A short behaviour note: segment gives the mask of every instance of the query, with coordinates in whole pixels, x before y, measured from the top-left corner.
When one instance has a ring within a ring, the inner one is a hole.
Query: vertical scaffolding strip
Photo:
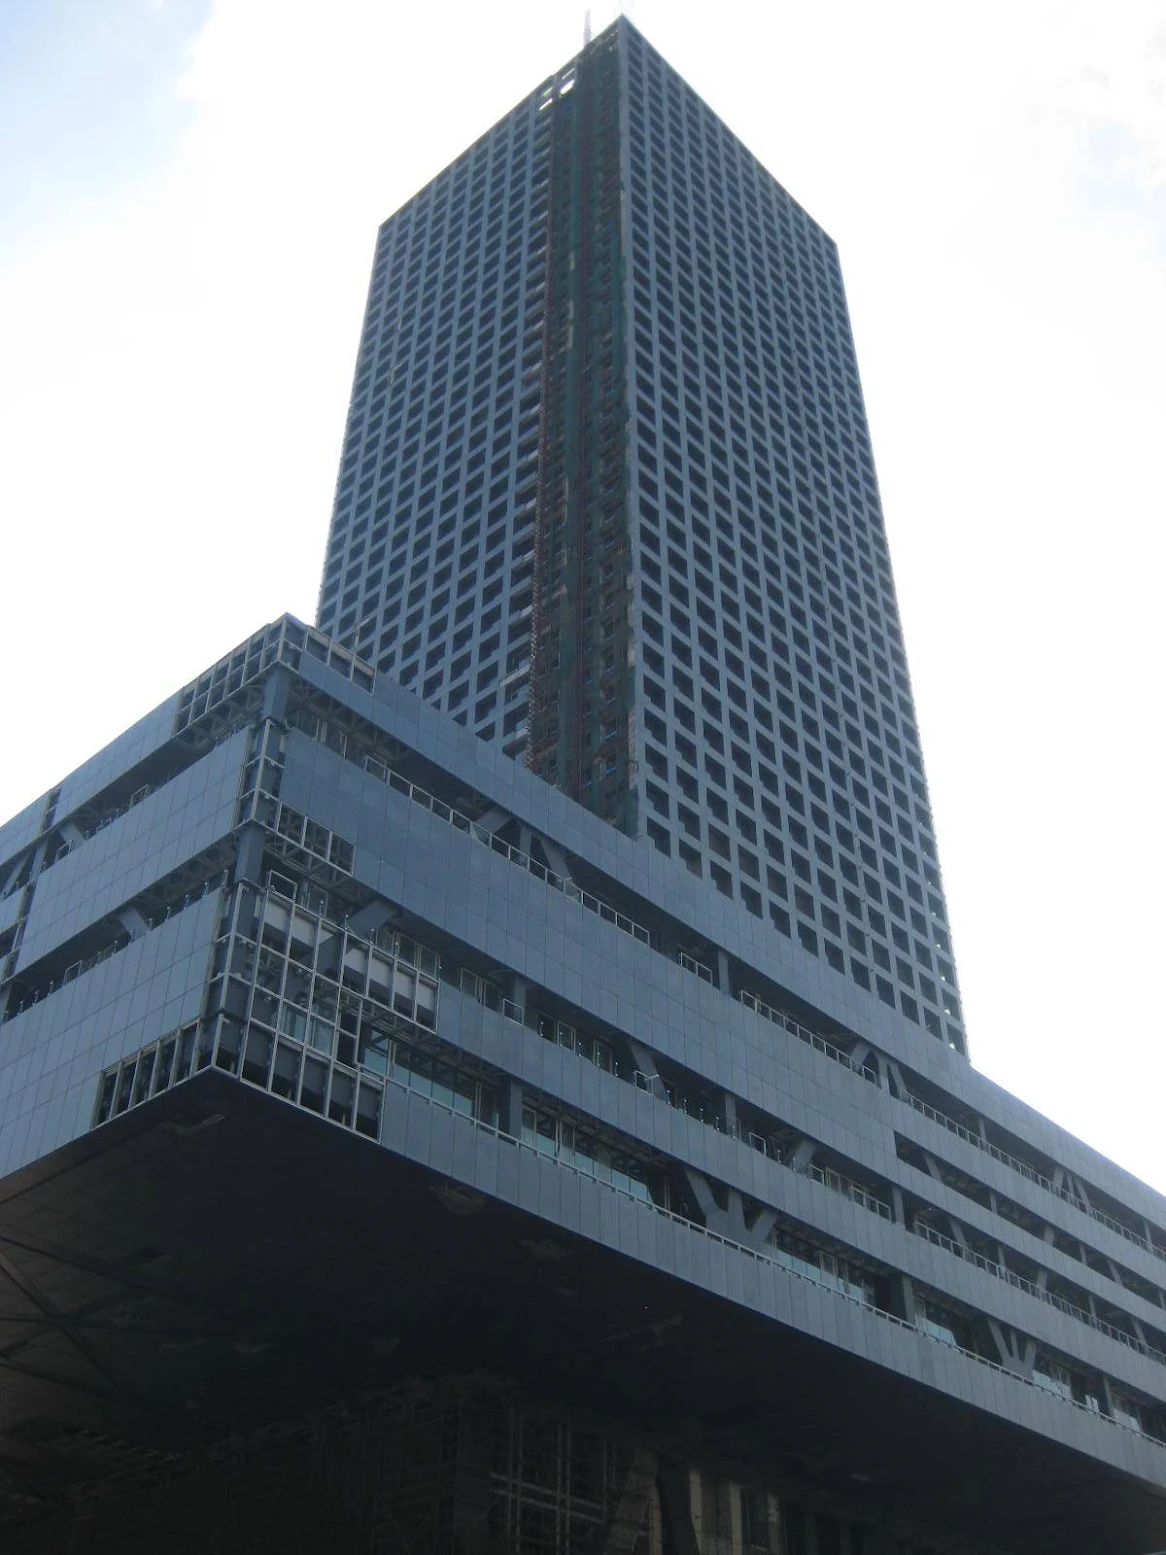
[[[627,430],[621,203],[618,37],[599,39],[558,82],[552,105],[544,308],[539,494],[536,527],[530,730],[527,757],[530,768],[629,834],[636,834],[631,727],[633,692],[627,576],[631,558],[627,492]]]

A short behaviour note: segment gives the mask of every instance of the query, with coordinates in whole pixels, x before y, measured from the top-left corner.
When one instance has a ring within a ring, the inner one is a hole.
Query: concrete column
[[[149,930],[150,925],[142,913],[136,908],[132,906],[127,906],[120,909],[117,914],[119,920],[131,938],[136,939]]]
[[[1028,1338],[1017,1335],[1017,1352],[1015,1357],[1020,1374],[1028,1379],[1032,1377],[1037,1347],[1035,1341]]]
[[[1000,1325],[1006,1342],[1006,1355],[1002,1363],[1028,1380],[1032,1380],[1038,1345],[1036,1341],[1006,1325]]]
[[[264,828],[256,822],[248,822],[237,832],[237,852],[234,873],[235,881],[245,880],[257,886],[261,885],[264,844],[266,834]]]
[[[654,1492],[657,1475],[657,1459],[654,1450],[641,1445],[636,1447],[622,1484],[604,1548],[604,1555],[631,1555],[639,1540]]]
[[[783,1545],[781,1527],[781,1510],[779,1501],[776,1495],[771,1492],[767,1494],[768,1512],[769,1549],[777,1555],[786,1555]]]
[[[1007,1368],[1012,1357],[1012,1353],[1005,1338],[1003,1330],[997,1320],[987,1317],[986,1322],[989,1334],[997,1353],[996,1358],[999,1364]]]
[[[880,1075],[880,1086],[882,1082],[881,1066],[876,1055],[872,1054],[870,1044],[864,1041],[857,1041],[850,1051],[850,1057],[851,1063],[856,1070],[860,1070],[869,1063],[873,1064],[874,1070]]]
[[[566,880],[572,879],[569,865],[565,855],[559,847],[549,840],[540,837],[540,843],[552,871]]]
[[[528,981],[516,973],[510,973],[507,978],[508,990],[506,996],[523,1011],[524,1025],[527,1012]]]
[[[265,683],[261,713],[261,719],[270,719],[280,724],[285,723],[291,683],[291,673],[286,666],[276,665],[270,672]]]
[[[1114,1414],[1114,1403],[1112,1387],[1109,1379],[1103,1372],[1100,1376],[1104,1406],[1108,1414],[1112,1417]]]
[[[890,1295],[891,1313],[914,1327],[917,1322],[917,1312],[913,1284],[909,1276],[896,1272],[892,1272],[889,1279]]]
[[[636,1069],[648,1078],[650,1093],[664,1100],[665,1096],[664,1085],[658,1071],[658,1065],[655,1053],[644,1045],[630,1038],[627,1045],[633,1063]]]
[[[518,1139],[521,1133],[523,1088],[520,1081],[511,1079],[500,1085],[499,1100],[499,1125],[502,1132]]]
[[[497,832],[514,817],[498,805],[491,807],[480,816],[474,824],[493,834]]]
[[[663,1534],[663,1512],[658,1483],[654,1482],[649,1502],[649,1555],[664,1555]]]
[[[968,1244],[963,1228],[958,1221],[948,1215],[948,1223],[952,1238],[961,1248],[966,1248]]]
[[[735,1482],[730,1482],[728,1489],[731,1540],[734,1552],[744,1548],[740,1486]]]
[[[662,1460],[659,1467],[658,1484],[664,1517],[668,1524],[676,1555],[701,1555],[694,1523],[692,1507],[691,1474],[681,1466],[668,1460]]]

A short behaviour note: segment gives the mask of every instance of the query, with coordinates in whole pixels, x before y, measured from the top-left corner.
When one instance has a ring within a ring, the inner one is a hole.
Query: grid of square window
[[[318,608],[319,627],[513,755],[521,754],[525,739],[538,444],[538,396],[548,139],[537,92],[382,225],[378,238]]]
[[[627,134],[622,152],[628,360],[626,394],[636,601],[637,802],[643,832],[653,844],[933,1034],[965,1049],[955,973],[897,609],[835,246],[626,22],[618,22]],[[540,88],[381,227],[319,603],[319,626],[515,757],[526,752],[545,338],[544,311],[551,122],[572,69]]]
[[[630,406],[639,600],[642,814],[652,843],[931,1033],[964,1050],[964,1037],[931,818],[884,531],[836,248],[635,30],[625,27],[629,137],[626,152],[630,306]]]

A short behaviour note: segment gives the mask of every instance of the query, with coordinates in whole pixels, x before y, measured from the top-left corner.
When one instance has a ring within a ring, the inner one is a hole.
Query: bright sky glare
[[[1166,0],[983,0],[973,8],[916,0],[635,1],[627,13],[840,245],[887,519],[975,1065],[1162,1190],[1166,1190],[1166,1015],[1149,993],[1166,938],[1162,664],[1166,413]],[[287,609],[311,620],[377,223],[581,46],[584,8],[570,0],[424,5],[388,0],[7,0],[0,8],[0,644],[4,671],[0,818],[20,808],[260,624]],[[592,10],[596,31],[614,15],[610,0]]]

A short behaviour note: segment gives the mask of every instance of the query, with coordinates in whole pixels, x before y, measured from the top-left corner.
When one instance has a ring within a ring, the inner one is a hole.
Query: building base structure
[[[1152,1552],[1166,1546],[1166,1206],[1159,1197],[970,1070],[963,1057],[915,1030],[656,854],[633,843],[314,631],[286,617],[261,631],[0,831],[0,1284],[0,1524],[10,1550],[297,1550],[834,1555]]]

